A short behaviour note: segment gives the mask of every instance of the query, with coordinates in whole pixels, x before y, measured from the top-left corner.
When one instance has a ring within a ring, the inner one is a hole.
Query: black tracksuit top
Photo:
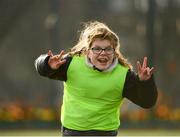
[[[140,81],[137,74],[133,71],[132,70],[128,70],[126,77],[122,95],[125,99],[126,98],[134,103],[139,106],[143,108],[150,108],[155,105],[157,98],[157,89],[153,75],[149,80],[144,81]],[[67,73],[68,67],[71,62],[72,58],[73,57],[69,56],[65,58],[66,60],[65,64],[61,65],[59,69],[55,70],[53,70],[49,67],[48,62],[49,56],[47,55],[42,55],[36,59],[35,64],[36,69],[40,75],[53,79],[62,81],[66,81],[68,79],[67,77]]]

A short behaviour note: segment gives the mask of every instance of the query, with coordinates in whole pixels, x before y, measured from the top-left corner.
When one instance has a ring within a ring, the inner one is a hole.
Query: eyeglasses
[[[99,54],[103,52],[103,50],[106,54],[110,55],[108,54],[113,54],[115,50],[115,49],[111,47],[107,47],[103,49],[103,48],[98,47],[95,47],[91,48],[91,49],[94,54]]]

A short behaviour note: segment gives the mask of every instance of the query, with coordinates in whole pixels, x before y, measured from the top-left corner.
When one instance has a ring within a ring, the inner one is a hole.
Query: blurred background
[[[145,55],[149,58],[149,65],[155,67],[155,78],[157,85],[159,94],[157,104],[151,109],[143,109],[125,99],[121,109],[121,125],[120,130],[124,131],[130,129],[137,131],[138,129],[145,130],[178,130],[180,129],[180,73],[178,72],[180,67],[180,61],[178,61],[180,54],[178,45],[180,44],[180,0],[0,0],[0,135],[5,135],[5,131],[10,133],[8,129],[15,130],[23,130],[27,129],[36,130],[51,129],[60,132],[60,107],[62,102],[63,88],[62,82],[53,80],[39,76],[35,69],[34,64],[35,59],[41,54],[45,54],[50,48],[54,53],[58,53],[63,49],[68,50],[77,42],[82,22],[93,21],[95,20],[106,23],[111,29],[117,33],[120,38],[121,50],[124,55],[133,65],[136,71],[136,60],[142,60]],[[180,135],[179,131],[177,134]]]

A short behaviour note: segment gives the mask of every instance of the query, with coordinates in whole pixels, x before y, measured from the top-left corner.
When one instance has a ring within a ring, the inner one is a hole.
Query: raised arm
[[[72,57],[68,57],[64,58],[63,57],[64,52],[62,51],[58,54],[57,55],[53,55],[53,54],[49,49],[48,53],[40,56],[35,60],[35,66],[38,73],[42,76],[48,77],[52,79],[60,80],[65,81],[67,80],[67,76],[66,73],[69,65],[71,61]]]
[[[142,66],[141,66],[140,62],[137,62],[138,72],[138,74],[130,70],[129,71],[127,74],[125,83],[123,93],[123,97],[125,97],[136,104],[144,108],[149,108],[155,105],[157,98],[157,89],[153,75],[153,72],[154,68],[151,68],[147,67],[147,58],[145,56]]]

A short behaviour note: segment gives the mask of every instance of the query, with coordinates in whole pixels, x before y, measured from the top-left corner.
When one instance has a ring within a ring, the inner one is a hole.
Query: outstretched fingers
[[[59,53],[58,58],[59,60],[58,65],[61,65],[65,63],[67,61],[64,59],[62,59],[64,54],[64,50],[63,50]]]
[[[144,57],[142,67],[144,70],[147,66],[147,57]]]
[[[61,59],[64,54],[64,50],[63,50],[59,53],[58,58]]]
[[[148,68],[147,61],[147,57],[144,57],[142,65],[141,64],[138,60],[137,63],[137,67],[138,75],[141,81],[142,80],[148,80],[150,78],[154,71],[154,67],[150,68],[149,66]]]
[[[66,61],[67,60],[63,59],[64,51],[62,51],[58,54],[54,55],[53,54],[51,50],[50,51],[49,49],[48,54],[50,57],[48,61],[49,66],[53,69],[58,69],[61,65],[65,63]]]

